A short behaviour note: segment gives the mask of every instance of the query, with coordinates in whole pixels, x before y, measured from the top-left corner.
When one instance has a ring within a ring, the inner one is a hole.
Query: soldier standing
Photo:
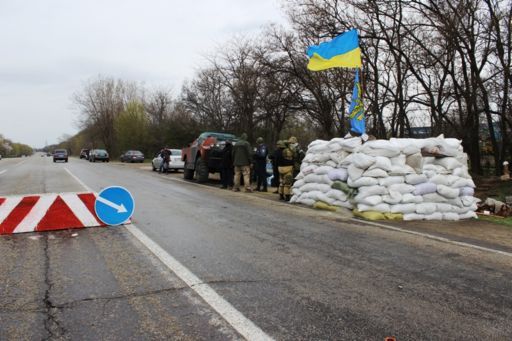
[[[243,178],[246,192],[252,192],[250,177],[251,151],[250,143],[247,140],[247,134],[243,132],[240,138],[233,147],[233,163],[235,170],[235,175],[233,191],[240,191],[240,178],[243,174]]]
[[[293,137],[290,137],[288,142],[289,144],[289,148],[293,151],[294,155],[294,162],[293,177],[295,180],[295,177],[299,174],[300,170],[301,163],[305,156],[305,153],[301,148],[296,137],[292,136]]]
[[[293,177],[294,167],[294,152],[290,147],[288,142],[285,142],[285,146],[282,150],[281,154],[277,161],[280,181],[279,187],[278,191],[280,196],[280,200],[290,201],[291,194],[291,187],[293,183],[294,175]]]

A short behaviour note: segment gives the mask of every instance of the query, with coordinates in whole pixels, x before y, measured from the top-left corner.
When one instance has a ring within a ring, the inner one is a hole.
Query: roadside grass
[[[496,217],[479,215],[479,219],[486,221],[487,221],[501,225],[506,227],[510,229],[512,229],[512,217],[502,218],[498,218]]]

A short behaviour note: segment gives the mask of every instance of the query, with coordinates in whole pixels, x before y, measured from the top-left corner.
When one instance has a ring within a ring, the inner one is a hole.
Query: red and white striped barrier
[[[8,234],[39,231],[45,231],[80,228],[106,225],[99,220],[95,212],[94,205],[96,198],[96,193],[62,193],[59,194],[22,195],[18,196],[0,197],[0,234]]]

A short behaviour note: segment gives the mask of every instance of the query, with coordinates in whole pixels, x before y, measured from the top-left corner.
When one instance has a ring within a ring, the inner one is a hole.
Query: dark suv
[[[80,154],[80,159],[86,159],[86,161],[89,157],[89,149],[81,149]]]
[[[62,161],[68,162],[68,154],[66,149],[56,149],[53,154],[53,162],[55,162],[59,160],[64,160]]]
[[[97,162],[95,161],[109,162],[109,155],[107,151],[103,149],[94,149],[90,151],[89,156],[89,162]]]

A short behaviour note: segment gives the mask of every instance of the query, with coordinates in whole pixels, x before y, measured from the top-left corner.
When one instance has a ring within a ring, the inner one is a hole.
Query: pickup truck
[[[232,134],[215,132],[204,132],[199,135],[199,137],[186,147],[182,149],[182,160],[184,163],[184,179],[191,180],[195,178],[197,182],[204,182],[208,181],[209,174],[220,172],[221,168],[222,154],[226,141],[230,141],[234,144],[236,141],[236,136]]]

